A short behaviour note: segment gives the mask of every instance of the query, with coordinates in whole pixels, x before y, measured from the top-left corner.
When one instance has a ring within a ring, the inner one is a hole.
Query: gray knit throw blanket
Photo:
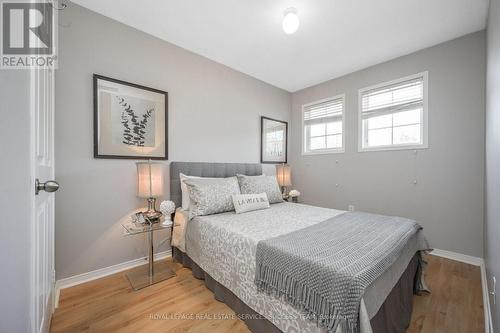
[[[256,271],[255,282],[259,290],[280,297],[305,313],[329,332],[335,332],[340,324],[344,332],[357,332],[360,302],[366,288],[392,265],[400,255],[407,241],[422,228],[415,221],[399,217],[384,216],[358,212],[347,212],[317,224],[288,234],[258,242],[256,254]]]

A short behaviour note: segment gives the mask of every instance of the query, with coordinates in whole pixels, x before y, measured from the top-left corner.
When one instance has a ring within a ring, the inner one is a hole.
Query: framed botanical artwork
[[[287,151],[288,129],[288,122],[277,120],[262,116],[261,119],[261,163],[287,163]]]
[[[94,158],[139,159],[151,159],[166,160],[168,156],[168,93],[163,91],[94,74],[93,79],[94,105]]]

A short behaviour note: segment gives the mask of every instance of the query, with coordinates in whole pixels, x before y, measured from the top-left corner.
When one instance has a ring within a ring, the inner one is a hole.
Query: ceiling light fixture
[[[284,16],[282,24],[283,29],[286,34],[291,34],[295,33],[298,29],[300,23],[297,10],[296,8],[290,7],[291,8],[287,8],[284,12]]]

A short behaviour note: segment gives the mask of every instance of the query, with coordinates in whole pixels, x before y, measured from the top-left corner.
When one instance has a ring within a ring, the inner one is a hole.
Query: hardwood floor
[[[424,296],[415,296],[413,300],[413,306],[412,321],[407,333],[428,333],[432,332],[441,333],[461,332],[468,333],[479,333],[484,332],[484,316],[480,268],[475,266],[435,256],[428,256],[428,264],[425,274],[426,281],[432,293]]]
[[[52,318],[51,332],[177,332],[249,332],[245,324],[234,317],[234,312],[224,304],[215,300],[212,293],[205,287],[203,282],[194,278],[189,269],[183,268],[178,263],[171,263],[177,273],[176,277],[136,292],[131,289],[124,272],[66,289],[61,291],[59,307]],[[407,333],[421,333],[440,332],[467,333],[484,332],[484,322],[480,271],[478,267],[434,256],[428,256],[429,264],[426,271],[426,280],[432,292],[428,295],[414,297],[414,305],[412,321]],[[192,319],[198,314],[198,319]]]

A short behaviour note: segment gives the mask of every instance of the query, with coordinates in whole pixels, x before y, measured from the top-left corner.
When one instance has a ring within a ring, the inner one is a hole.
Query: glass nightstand
[[[130,270],[126,275],[133,289],[138,290],[159,282],[170,278],[176,275],[174,271],[169,267],[167,263],[163,261],[157,262],[154,261],[154,257],[153,236],[155,231],[171,228],[173,227],[173,222],[163,224],[160,220],[160,222],[152,224],[145,223],[145,224],[138,223],[131,220],[122,224],[122,225],[125,230],[124,234],[125,236],[147,233],[149,243],[148,260],[148,264],[139,266]]]

